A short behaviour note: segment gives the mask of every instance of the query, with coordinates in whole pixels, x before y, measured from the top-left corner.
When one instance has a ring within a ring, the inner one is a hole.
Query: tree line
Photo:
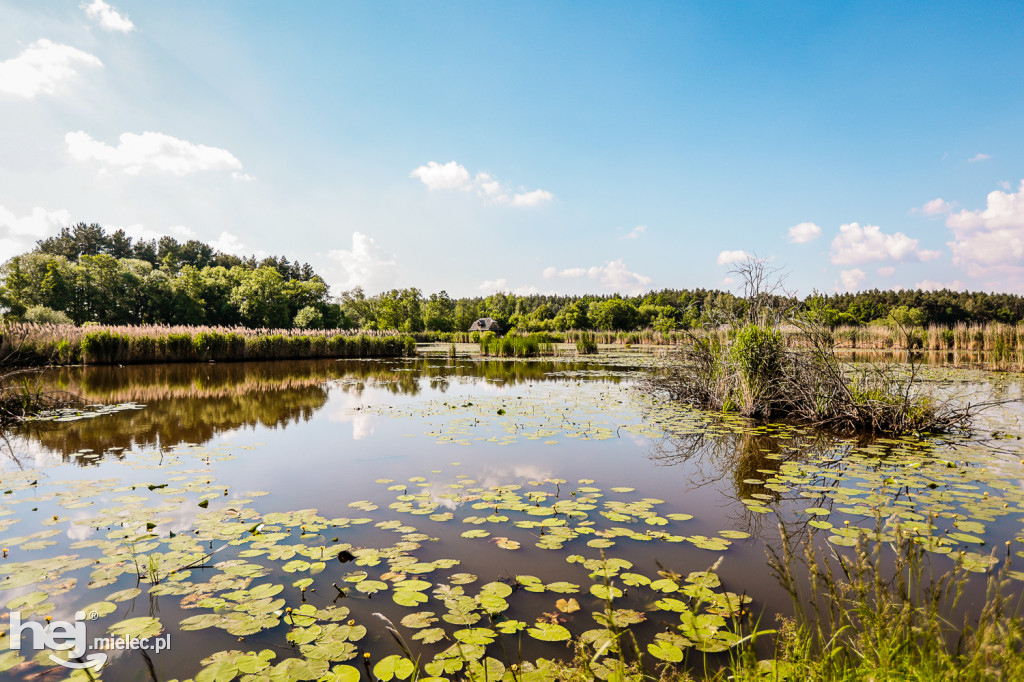
[[[0,301],[9,317],[38,322],[129,324],[239,325],[274,328],[339,326],[340,306],[330,303],[327,284],[308,265],[289,261],[286,257],[244,258],[221,252],[196,239],[180,243],[172,237],[134,241],[121,230],[108,234],[100,225],[83,223],[63,229],[58,236],[39,241],[31,252],[13,257],[0,268]]]
[[[496,293],[489,296],[453,298],[444,291],[427,295],[417,288],[394,289],[370,297],[358,287],[332,297],[324,280],[308,265],[284,257],[246,258],[221,252],[195,239],[181,243],[169,236],[154,240],[133,240],[120,229],[110,233],[95,223],[63,228],[57,236],[38,241],[33,251],[10,259],[0,267],[0,303],[7,318],[41,322],[214,325],[278,328],[359,328],[384,330],[449,332],[466,331],[476,318],[493,317],[502,327],[533,331],[560,331],[570,329],[629,331],[650,328],[660,332],[704,326],[743,317],[748,301],[730,292],[712,289],[666,289],[637,296],[591,295],[582,296]],[[855,293],[813,294],[803,299],[780,297],[778,304],[792,308],[813,307],[818,318],[830,326],[878,323],[895,316],[919,325],[1024,321],[1024,297],[1006,293],[872,289]]]

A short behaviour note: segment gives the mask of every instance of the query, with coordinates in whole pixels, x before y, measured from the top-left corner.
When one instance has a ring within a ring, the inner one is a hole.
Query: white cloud
[[[636,239],[640,236],[646,231],[647,227],[644,225],[638,225],[622,238],[627,239]]]
[[[723,251],[718,254],[716,261],[718,265],[728,265],[743,262],[752,256],[743,250],[733,250],[731,251]]]
[[[968,159],[968,163],[974,163],[988,160],[992,157],[990,155],[983,153],[979,153]]]
[[[164,236],[170,236],[181,242],[198,238],[196,232],[189,228],[181,225],[171,226],[165,231],[161,232],[150,229],[141,224],[121,225],[107,224],[103,225],[109,234],[117,230],[123,230],[127,236],[136,241],[147,241],[158,240]]]
[[[576,279],[585,277],[595,281],[605,288],[611,291],[633,294],[641,293],[652,282],[651,278],[628,270],[621,258],[598,266],[592,266],[588,268],[577,267],[558,270],[553,267],[544,268],[543,277],[548,278]]]
[[[880,227],[872,225],[860,225],[855,222],[840,226],[840,234],[836,236],[831,245],[831,263],[838,265],[852,265],[877,260],[890,260],[901,261],[908,257],[913,257],[922,261],[933,260],[941,255],[940,251],[918,249],[919,241],[899,232],[889,235],[882,232]]]
[[[465,167],[453,160],[443,164],[432,161],[415,169],[410,173],[410,177],[419,179],[430,191],[447,190],[476,191],[477,195],[494,204],[509,204],[514,206],[533,207],[550,201],[554,198],[552,193],[542,189],[516,192],[507,188],[489,174],[482,171],[472,176]]]
[[[30,99],[39,94],[55,94],[66,84],[78,75],[77,66],[102,67],[102,63],[97,57],[72,47],[56,43],[46,39],[40,39],[32,44],[16,57],[0,62],[0,93],[22,98]]]
[[[470,175],[464,167],[454,161],[442,165],[432,161],[413,170],[409,177],[419,178],[431,191],[446,189],[459,189],[468,186],[470,182]]]
[[[218,251],[230,254],[241,256],[247,255],[247,249],[245,245],[238,236],[223,230],[217,239],[209,242],[209,245]]]
[[[85,10],[87,16],[91,19],[98,21],[99,25],[106,30],[115,31],[126,33],[135,30],[133,22],[126,16],[121,14],[110,5],[102,0],[94,0],[90,3],[83,2],[80,7]]]
[[[108,167],[119,168],[128,174],[136,174],[146,169],[169,172],[179,176],[202,171],[241,169],[242,163],[227,150],[193,143],[160,133],[146,132],[140,134],[126,133],[120,134],[118,147],[113,147],[94,139],[84,131],[68,132],[65,138],[69,154],[78,161],[94,160]]]
[[[865,279],[866,275],[861,269],[852,269],[850,270],[842,270],[840,273],[840,280],[844,288],[848,291],[855,291]]]
[[[959,280],[955,280],[945,283],[933,280],[928,279],[915,283],[914,288],[928,291],[932,291],[946,289],[957,291],[963,290],[965,286],[963,282]]]
[[[986,209],[972,211],[962,210],[947,217],[946,224],[953,233],[954,240],[947,243],[953,252],[953,264],[965,268],[970,276],[1009,275],[1017,281],[1024,277],[1024,180],[1016,193],[994,191],[988,194]]]
[[[613,261],[609,261],[603,266],[593,266],[588,269],[588,276],[599,281],[602,286],[615,291],[622,291],[632,294],[640,293],[652,281],[650,277],[629,271],[625,267],[622,258]]]
[[[788,228],[788,240],[792,243],[805,243],[818,238],[822,233],[821,227],[811,222],[804,222]]]
[[[545,190],[539,189],[521,193],[515,194],[512,199],[512,205],[517,206],[524,206],[531,207],[553,200],[553,194]]]
[[[880,276],[884,277],[888,277],[893,275],[896,271],[894,267],[889,266],[886,266],[878,268],[877,272]]]
[[[498,278],[494,280],[486,280],[478,286],[478,290],[483,293],[507,292],[509,289],[509,283],[507,278]]]
[[[912,213],[919,213],[928,216],[943,215],[951,212],[955,207],[955,205],[940,198],[937,198],[927,202],[920,207],[912,209]]]
[[[61,228],[72,224],[71,215],[67,210],[48,211],[37,206],[27,215],[19,217],[5,207],[0,205],[0,263],[14,256],[31,250],[37,240],[44,239],[57,234]]]
[[[169,234],[179,240],[187,241],[191,239],[196,239],[198,235],[195,231],[185,226],[179,225],[173,225],[168,228]]]
[[[345,270],[345,279],[337,284],[343,291],[357,286],[361,286],[369,293],[379,292],[393,286],[397,273],[397,260],[395,256],[387,254],[372,238],[360,232],[353,232],[351,250],[332,250],[327,254],[332,259],[338,261]]]

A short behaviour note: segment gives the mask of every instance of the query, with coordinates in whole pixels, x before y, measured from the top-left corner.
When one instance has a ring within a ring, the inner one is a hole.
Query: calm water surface
[[[80,421],[29,425],[9,438],[1,466],[7,491],[0,517],[8,583],[23,571],[22,562],[73,555],[95,559],[111,555],[111,538],[146,514],[157,537],[188,536],[210,512],[240,511],[238,522],[250,527],[269,513],[313,509],[323,518],[360,521],[318,531],[317,542],[332,550],[304,598],[315,606],[344,605],[368,632],[357,644],[376,658],[398,651],[375,611],[397,622],[412,610],[440,611],[433,601],[411,610],[393,603],[388,594],[360,595],[343,579],[358,569],[377,579],[389,568],[337,562],[337,547],[388,547],[411,536],[419,562],[458,559],[458,565],[414,577],[439,584],[456,571],[479,575],[479,584],[525,575],[583,585],[579,612],[562,617],[574,634],[593,627],[589,614],[602,604],[586,592],[589,571],[566,557],[614,556],[633,562],[633,571],[657,578],[663,568],[685,575],[716,563],[725,589],[754,596],[752,607],[771,626],[773,614],[792,610],[766,565],[765,543],[777,544],[780,520],[796,538],[813,535],[819,543],[847,525],[871,527],[880,522],[934,523],[930,535],[948,537],[956,517],[979,523],[942,551],[980,556],[1022,535],[1020,412],[1018,405],[1003,406],[982,421],[983,435],[968,442],[901,441],[863,442],[815,436],[787,428],[753,428],[735,419],[709,426],[699,414],[663,407],[635,387],[636,371],[622,365],[434,359],[68,368],[49,371],[43,380],[99,404],[137,402],[146,406]],[[286,640],[284,623],[240,639],[217,628],[180,632],[178,622],[203,612],[188,589],[151,592],[125,555],[126,572],[105,575],[88,566],[0,590],[10,609],[36,589],[50,594],[33,618],[73,619],[76,610],[137,586],[142,592],[116,603],[117,611],[87,623],[90,639],[123,619],[155,616],[172,635],[170,651],[145,657],[138,651],[112,652],[103,679],[175,679],[195,676],[203,658],[221,650],[274,648],[281,659],[298,653]],[[580,532],[557,549],[541,548],[545,529],[512,525],[529,516],[515,513],[506,521],[472,521],[494,514],[480,495],[502,485],[554,499],[591,503],[575,521]],[[933,378],[965,399],[1017,398],[1022,392],[1018,377],[953,371]],[[518,593],[510,614],[530,623],[553,607],[554,594]],[[297,608],[304,597],[292,583],[306,574],[284,571],[279,561],[255,581],[285,584],[281,597]],[[658,520],[600,516],[609,500],[648,501]],[[5,674],[62,679],[67,670],[25,662]],[[565,646],[522,639],[529,657],[566,655]],[[403,511],[401,497],[419,494],[430,501],[432,514]],[[895,451],[905,463],[910,452],[920,463],[912,470],[887,458]],[[199,568],[187,580],[197,585],[219,571]],[[239,560],[234,545],[207,562]],[[640,630],[651,634],[665,627],[653,616]],[[608,530],[618,527],[649,536],[643,539]],[[935,555],[941,569],[954,565],[948,556]],[[648,611],[650,603],[630,602],[628,591],[624,603]],[[487,530],[487,537],[462,537],[473,529]],[[343,600],[331,583],[347,587]],[[417,645],[430,654],[441,645]],[[883,509],[877,519],[864,505]],[[604,536],[611,545],[587,544]]]

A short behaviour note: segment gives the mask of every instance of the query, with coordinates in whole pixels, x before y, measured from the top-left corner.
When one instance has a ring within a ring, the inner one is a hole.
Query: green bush
[[[745,407],[749,408],[755,405],[763,404],[763,408],[752,411],[770,413],[774,396],[783,377],[784,345],[781,332],[777,329],[769,329],[752,324],[738,330],[730,350],[731,359],[736,364],[742,384],[742,399]]]
[[[596,339],[590,334],[582,336],[576,340],[576,348],[578,353],[583,355],[592,354],[596,354],[598,351],[598,345]]]
[[[65,312],[56,310],[40,305],[28,307],[22,317],[23,321],[39,324],[70,325],[74,324],[72,320]]]
[[[319,310],[311,306],[306,306],[297,312],[294,319],[293,326],[300,329],[322,329],[324,325],[323,315]]]

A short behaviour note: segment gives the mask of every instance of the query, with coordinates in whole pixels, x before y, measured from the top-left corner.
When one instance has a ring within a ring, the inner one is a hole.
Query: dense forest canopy
[[[589,295],[585,296],[498,293],[485,297],[452,298],[444,291],[426,296],[417,288],[396,289],[368,297],[359,287],[332,298],[327,285],[309,264],[289,261],[288,257],[244,258],[221,252],[195,239],[181,243],[169,236],[154,240],[133,240],[120,230],[109,233],[97,224],[80,223],[40,242],[31,252],[11,258],[0,269],[0,298],[7,317],[30,321],[117,324],[243,325],[251,327],[355,328],[450,332],[465,331],[478,317],[492,317],[506,329],[559,331],[568,329],[629,330],[648,328],[665,331],[709,324],[743,314],[747,302],[728,291],[701,289],[667,289],[633,297]],[[1024,297],[998,293],[875,289],[856,293],[814,294],[802,300],[788,299],[791,306],[814,306],[823,321],[831,325],[859,325],[888,319],[893,314],[913,324],[975,322],[1020,322],[1024,317]]]

